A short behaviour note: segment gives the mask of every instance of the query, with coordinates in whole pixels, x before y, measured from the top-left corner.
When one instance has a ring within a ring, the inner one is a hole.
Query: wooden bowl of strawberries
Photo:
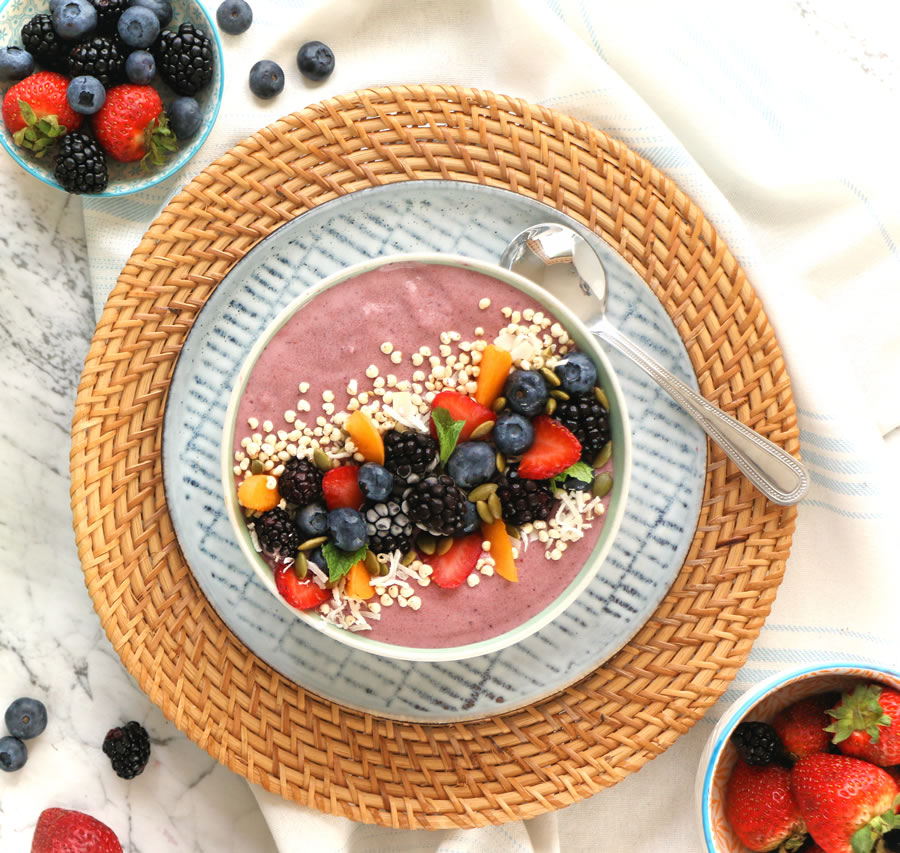
[[[14,160],[29,173],[48,184],[68,192],[108,197],[126,195],[152,187],[179,171],[201,147],[213,126],[222,100],[223,84],[222,50],[217,31],[205,8],[196,0],[8,0],[0,9],[0,96],[3,100],[0,142]]]
[[[738,699],[720,719],[703,753],[696,782],[701,828],[707,853],[746,853],[750,851],[799,851],[803,853],[859,853],[900,851],[900,670],[838,662],[830,666],[795,669],[766,680]]]

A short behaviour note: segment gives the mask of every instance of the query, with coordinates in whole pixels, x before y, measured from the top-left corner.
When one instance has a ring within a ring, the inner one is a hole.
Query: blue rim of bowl
[[[831,674],[836,670],[849,669],[863,669],[896,678],[896,671],[881,666],[856,662],[841,661],[836,663],[810,665],[776,674],[761,682],[746,694],[740,706],[728,712],[732,724],[743,718],[746,713],[763,698],[774,689],[800,677],[814,673]],[[704,777],[701,802],[702,820],[704,839],[708,853],[719,853],[713,842],[708,804],[714,771],[721,753],[729,738],[732,726],[728,725],[724,727],[711,750]]]
[[[219,114],[224,94],[224,74],[223,47],[214,21],[200,0],[192,0],[193,4],[200,10],[206,21],[215,43],[218,62],[220,67],[218,90],[215,94],[215,102],[211,118],[204,133],[192,141],[192,150],[181,165],[169,171],[162,170],[150,183],[135,189],[124,189],[120,191],[88,194],[90,198],[117,198],[146,190],[173,176],[186,167],[203,145],[211,132]],[[63,193],[68,192],[31,165],[7,139],[6,135],[0,131],[0,142],[16,163],[25,171],[47,185]],[[4,11],[14,0],[4,0],[0,5],[0,16]]]

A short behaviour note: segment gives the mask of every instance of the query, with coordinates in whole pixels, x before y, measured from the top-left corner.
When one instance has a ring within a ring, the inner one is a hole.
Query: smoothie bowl
[[[227,508],[241,548],[263,584],[296,616],[340,642],[381,656],[409,660],[456,660],[497,651],[532,634],[560,614],[586,588],[609,551],[624,512],[631,462],[630,429],[621,391],[610,364],[593,338],[563,305],[524,278],[492,265],[455,256],[430,254],[383,257],[343,270],[318,284],[284,309],[255,344],[237,377],[226,416],[222,452],[222,476]]]

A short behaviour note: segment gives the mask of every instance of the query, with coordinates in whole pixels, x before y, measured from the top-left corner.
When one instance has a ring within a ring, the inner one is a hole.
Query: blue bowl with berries
[[[193,0],[8,0],[0,8],[0,93],[3,103],[0,143],[22,168],[47,184],[68,192],[105,197],[122,196],[148,189],[175,174],[194,156],[209,135],[220,109],[224,79],[222,50],[215,24],[201,4]]]

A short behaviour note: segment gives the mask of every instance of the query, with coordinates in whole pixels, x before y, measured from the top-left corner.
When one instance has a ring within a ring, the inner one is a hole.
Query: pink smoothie
[[[275,335],[255,364],[239,404],[233,448],[239,451],[241,438],[255,431],[247,427],[249,417],[272,421],[275,431],[293,429],[284,419],[285,410],[296,410],[299,397],[310,402],[311,412],[298,412],[298,418],[313,426],[320,415],[331,419],[322,409],[322,391],[332,391],[337,413],[346,408],[349,398],[346,385],[355,378],[361,390],[371,388],[373,380],[365,378],[368,366],[375,364],[383,377],[393,373],[398,379],[411,379],[415,370],[429,371],[428,360],[422,367],[412,366],[409,356],[425,344],[437,355],[442,331],[458,331],[464,340],[476,340],[475,329],[481,326],[484,340],[491,341],[509,321],[500,311],[505,305],[520,311],[529,308],[550,316],[544,307],[510,285],[477,272],[444,265],[392,264],[363,274],[324,290],[295,313]],[[604,521],[601,515],[581,539],[568,545],[560,560],[546,560],[544,544],[534,540],[517,560],[519,583],[511,583],[497,575],[481,577],[478,586],[444,590],[433,584],[423,588],[412,582],[423,606],[417,611],[395,605],[381,608],[381,619],[362,635],[384,643],[427,648],[458,646],[485,640],[513,629],[542,611],[567,588],[593,549]],[[380,350],[383,341],[403,354],[399,365]],[[297,390],[302,381],[311,386],[304,395]],[[484,310],[478,303],[487,296],[492,303]]]

